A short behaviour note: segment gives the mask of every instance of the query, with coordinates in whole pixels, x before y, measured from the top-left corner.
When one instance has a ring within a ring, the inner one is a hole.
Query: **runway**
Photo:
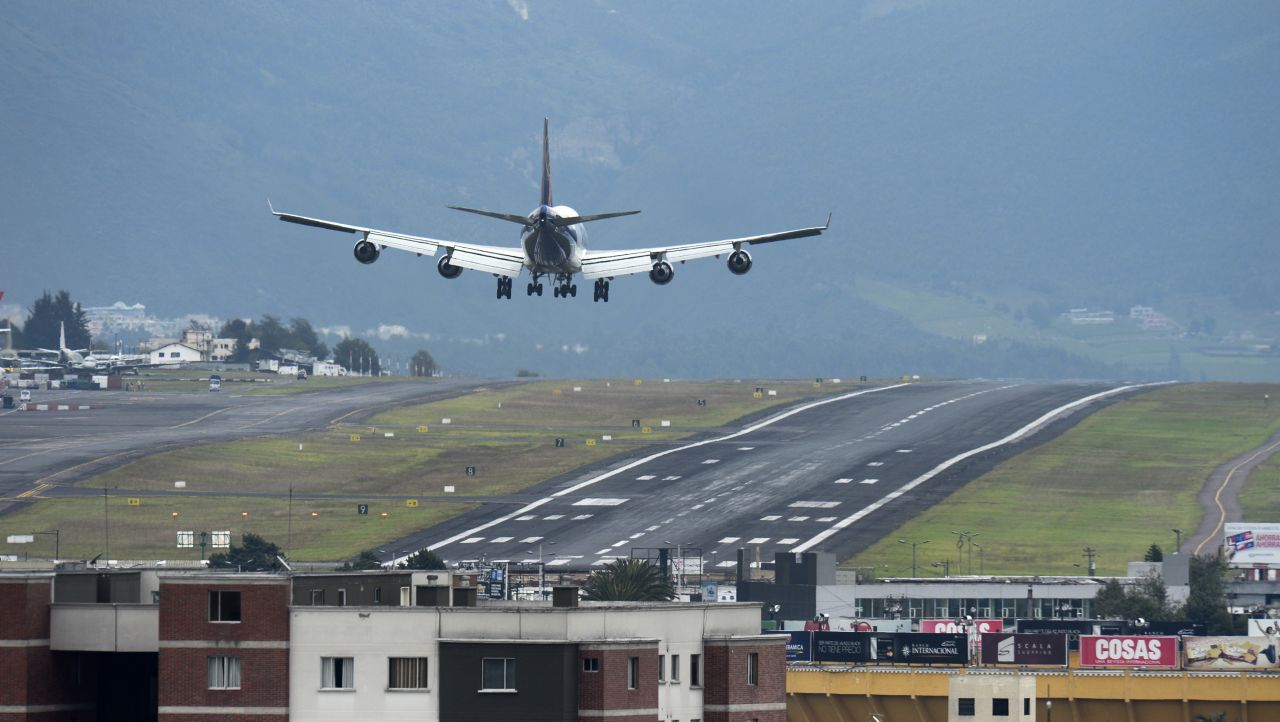
[[[1114,384],[1042,384],[976,381],[908,384],[841,396],[838,400],[805,405],[733,433],[550,481],[522,495],[527,504],[515,510],[485,507],[396,544],[401,549],[428,547],[449,561],[485,558],[492,562],[546,562],[547,569],[586,569],[645,548],[698,549],[707,568],[732,568],[738,547],[760,550],[760,558],[771,561],[775,552],[817,550],[847,556],[875,541],[915,513],[945,499],[952,490],[1029,445],[1040,443],[1108,400],[1131,390]],[[1043,419],[1047,412],[1074,404],[1066,420]]]
[[[425,402],[461,394],[496,383],[469,379],[444,379],[429,381],[381,382],[321,391],[272,396],[245,396],[230,390],[205,394],[109,391],[36,391],[32,403],[67,406],[67,410],[39,411],[0,411],[0,515],[15,506],[18,501],[153,453],[195,445],[259,436],[285,435],[322,427],[339,420],[356,421],[371,413],[395,405]]]

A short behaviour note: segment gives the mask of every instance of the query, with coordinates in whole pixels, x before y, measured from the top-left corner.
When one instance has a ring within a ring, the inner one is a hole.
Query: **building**
[[[734,722],[786,720],[784,636],[759,634],[759,605],[711,603],[582,603],[575,588],[557,588],[554,603],[478,603],[476,575],[409,571],[283,575],[141,570],[0,573],[0,664],[7,681],[0,689],[0,720],[69,720],[434,720],[692,720]]]
[[[150,363],[157,365],[195,363],[203,360],[203,355],[198,349],[179,342],[172,342],[155,349],[149,353]]]

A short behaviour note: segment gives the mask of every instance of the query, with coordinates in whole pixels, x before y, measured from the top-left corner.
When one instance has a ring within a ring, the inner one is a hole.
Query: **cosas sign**
[[[925,633],[934,633],[957,634],[972,630],[979,634],[1004,632],[1003,619],[981,619],[965,624],[949,619],[925,619],[920,621],[920,632]]]
[[[1177,637],[1169,636],[1131,636],[1111,635],[1105,636],[1084,635],[1080,636],[1080,666],[1111,667],[1120,666],[1165,667],[1176,667],[1178,663]]]

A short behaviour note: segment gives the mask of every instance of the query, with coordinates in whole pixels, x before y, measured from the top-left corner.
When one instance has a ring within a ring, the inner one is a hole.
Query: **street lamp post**
[[[1090,576],[1096,576],[1096,571],[1095,558],[1097,550],[1091,547],[1085,547],[1083,550],[1083,555],[1088,559],[1088,572]]]
[[[977,546],[979,553],[979,560],[980,564],[979,569],[979,576],[984,576],[984,550],[982,545],[971,542],[971,546]]]
[[[964,532],[952,530],[951,533],[957,535],[958,539],[956,544],[958,552],[958,563],[963,564],[963,558],[960,556],[967,541],[969,545],[969,555],[968,574],[972,575],[972,552],[973,538],[981,534],[968,530],[962,531]]]
[[[898,542],[904,544],[910,544],[912,551],[912,578],[917,578],[917,546],[930,543],[931,540],[924,540],[908,541],[905,539],[899,539]]]
[[[1179,553],[1181,543],[1180,541],[1183,530],[1177,528],[1172,529],[1176,536],[1175,548],[1173,552],[1175,554]]]

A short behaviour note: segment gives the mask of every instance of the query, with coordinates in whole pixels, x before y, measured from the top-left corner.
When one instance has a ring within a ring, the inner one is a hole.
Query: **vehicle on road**
[[[221,391],[222,377],[217,374],[212,374],[209,378],[209,392]]]

